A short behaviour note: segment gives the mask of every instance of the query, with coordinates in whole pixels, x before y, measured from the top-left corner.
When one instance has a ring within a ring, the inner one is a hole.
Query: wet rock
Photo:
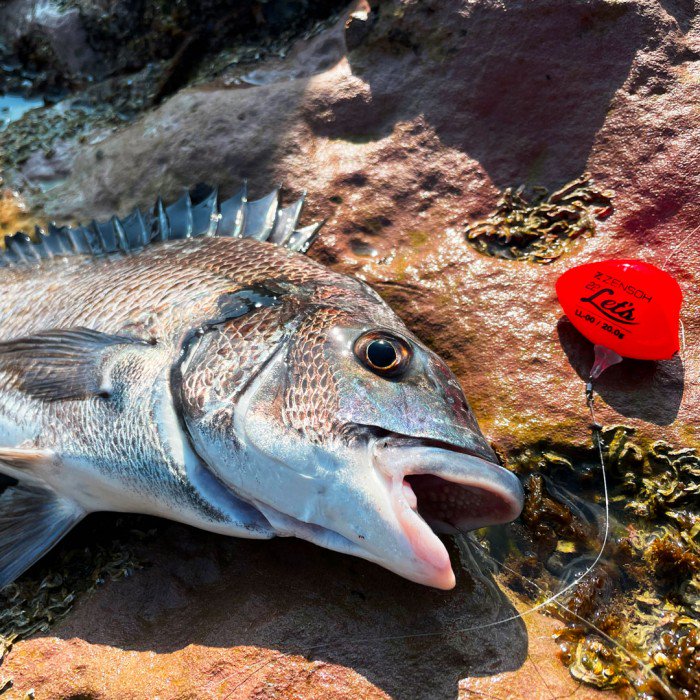
[[[46,206],[53,217],[82,218],[151,203],[158,192],[171,197],[198,180],[216,180],[229,191],[246,175],[254,194],[264,192],[272,181],[310,192],[310,216],[328,217],[325,234],[311,254],[372,281],[415,329],[447,357],[460,376],[489,436],[507,449],[547,433],[579,443],[589,440],[580,380],[592,365],[592,348],[565,320],[554,296],[554,280],[568,267],[600,257],[640,257],[665,267],[678,277],[686,297],[683,319],[690,340],[700,329],[694,278],[698,257],[693,232],[697,218],[697,114],[692,107],[697,86],[697,36],[655,3],[587,1],[565,9],[558,3],[515,4],[506,10],[498,3],[380,4],[371,30],[360,46],[323,74],[243,89],[189,89],[178,94],[132,126],[98,146],[85,148],[75,161],[72,175]],[[599,187],[614,192],[615,212],[598,225],[598,235],[573,245],[570,252],[547,267],[485,258],[464,245],[465,228],[493,213],[502,188],[524,186],[560,187],[588,170]],[[601,423],[622,415],[682,444],[698,444],[687,428],[699,410],[696,344],[688,343],[683,359],[657,363],[627,361],[609,370],[599,382]],[[374,257],[356,253],[368,246],[378,252]]]
[[[45,207],[51,219],[84,219],[149,205],[159,193],[171,198],[200,180],[221,184],[224,195],[247,177],[254,196],[283,181],[291,193],[309,190],[308,219],[328,218],[324,233],[310,255],[369,281],[455,370],[488,437],[508,456],[525,445],[589,447],[591,439],[582,383],[592,365],[592,348],[564,318],[555,298],[554,281],[568,267],[601,258],[638,257],[661,266],[677,277],[686,297],[682,313],[686,343],[680,357],[661,363],[626,361],[608,370],[598,382],[597,420],[604,424],[625,422],[647,440],[662,438],[680,447],[698,447],[700,347],[699,142],[700,25],[685,3],[647,0],[554,2],[441,1],[416,3],[395,1],[377,4],[361,30],[354,29],[347,54],[323,70],[324,43],[320,38],[304,56],[310,70],[277,73],[252,86],[235,86],[240,73],[223,73],[215,82],[186,88],[99,144],[80,146],[63,184],[53,189]],[[463,579],[455,593],[429,593],[363,563],[292,542],[230,542],[180,529],[168,529],[148,571],[92,595],[49,637],[19,643],[1,669],[19,688],[46,687],[46,698],[83,693],[97,696],[221,697],[276,697],[288,691],[302,697],[422,697],[450,697],[489,693],[498,697],[568,695],[577,688],[552,652],[550,623],[533,615],[528,639],[535,665],[520,660],[506,669],[502,631],[453,644],[442,637],[398,643],[372,642],[346,649],[336,636],[402,635],[419,625],[476,619],[473,592]],[[547,266],[483,255],[465,242],[467,228],[490,217],[507,187],[558,189],[588,172],[600,190],[613,192],[613,212]],[[193,584],[179,542],[195,542],[196,567],[208,571],[205,582]],[[475,648],[483,662],[488,644],[490,667],[476,667]],[[333,645],[313,654],[309,648],[330,638]],[[631,454],[620,468],[632,468],[641,461]]]
[[[571,677],[561,675],[561,662],[558,657],[560,650],[554,640],[558,631],[558,624],[551,619],[538,615],[530,615],[526,617],[529,642],[527,661],[516,671],[508,671],[489,676],[466,678],[459,683],[459,700],[474,700],[478,698],[500,698],[536,700],[546,700],[571,696],[580,700],[600,700],[613,697],[610,693],[605,693],[594,688],[572,683]],[[517,608],[523,613],[527,608],[521,605]]]
[[[17,644],[2,666],[3,676],[12,678],[18,695],[34,687],[39,698],[62,698],[83,695],[99,698],[212,698],[284,697],[286,693],[303,698],[414,698],[418,700],[457,696],[457,682],[465,676],[516,670],[524,661],[528,650],[523,622],[515,619],[491,629],[449,632],[514,615],[514,608],[490,578],[479,574],[466,551],[453,550],[453,557],[463,559],[458,595],[431,590],[403,580],[374,565],[293,540],[282,539],[266,543],[218,537],[174,524],[164,524],[146,549],[137,549],[142,568],[128,579],[112,583],[80,601],[70,615],[47,635]]]

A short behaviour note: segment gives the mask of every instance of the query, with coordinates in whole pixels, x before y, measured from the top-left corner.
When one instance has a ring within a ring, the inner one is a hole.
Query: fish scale
[[[450,369],[410,332],[376,292],[359,280],[332,271],[302,255],[317,234],[320,225],[297,226],[304,198],[280,208],[278,191],[249,203],[245,189],[221,202],[217,189],[199,186],[170,206],[159,199],[153,209],[73,228],[52,226],[33,240],[21,233],[9,238],[0,259],[3,270],[0,329],[0,587],[17,577],[87,514],[100,510],[147,513],[227,535],[254,538],[294,536],[378,563],[414,581],[443,588],[454,586],[454,576],[443,544],[420,513],[422,501],[450,506],[431,509],[469,526],[515,518],[522,506],[522,490],[516,477],[497,464]],[[417,499],[405,477],[418,473],[434,475],[438,486],[423,482]],[[383,342],[380,358],[395,356],[391,367],[376,366],[364,349]]]

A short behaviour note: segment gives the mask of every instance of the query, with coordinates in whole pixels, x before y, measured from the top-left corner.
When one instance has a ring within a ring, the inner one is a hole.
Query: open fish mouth
[[[514,510],[513,502],[505,500],[502,494],[477,486],[449,481],[431,474],[408,475],[404,480],[404,488],[410,488],[417,503],[418,514],[436,531],[450,533],[467,531],[498,522],[508,522],[516,517],[519,512]]]
[[[428,585],[449,590],[455,585],[455,578],[446,548],[436,533],[456,533],[509,522],[520,516],[523,505],[523,489],[517,477],[499,465],[469,450],[450,444],[393,436],[377,441],[373,451],[373,460],[376,467],[387,479],[394,514],[414,556],[413,575],[402,572],[404,576]]]
[[[481,454],[452,444],[382,432],[381,437],[374,432],[359,451],[362,461],[369,459],[369,472],[374,474],[367,488],[358,490],[356,500],[350,492],[337,492],[330,502],[317,501],[318,508],[309,511],[283,512],[268,502],[255,499],[249,501],[263,516],[278,535],[299,537],[326,548],[367,559],[415,582],[446,590],[455,587],[455,577],[448,552],[438,534],[463,532],[485,526],[506,523],[518,517],[523,507],[523,489],[517,477],[490,459],[488,446],[477,446]]]

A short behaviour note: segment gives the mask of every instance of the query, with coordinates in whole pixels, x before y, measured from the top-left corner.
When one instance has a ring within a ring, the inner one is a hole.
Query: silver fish
[[[89,513],[104,510],[153,514],[226,535],[251,538],[294,536],[377,563],[413,581],[449,590],[456,583],[447,552],[436,533],[466,530],[513,520],[522,510],[523,496],[519,480],[500,465],[481,433],[456,379],[444,362],[417,339],[370,286],[303,257],[320,227],[296,228],[303,201],[279,209],[277,192],[248,203],[245,190],[222,202],[215,190],[199,188],[167,208],[159,200],[153,210],[78,228],[52,228],[35,242],[22,233],[8,239],[0,261],[3,268],[0,334],[0,587],[15,579]]]

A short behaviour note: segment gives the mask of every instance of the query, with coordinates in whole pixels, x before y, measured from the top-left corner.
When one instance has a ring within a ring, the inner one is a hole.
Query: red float
[[[679,349],[679,325],[682,294],[679,285],[671,275],[655,266],[638,260],[607,260],[578,266],[564,273],[556,282],[556,293],[565,313],[577,329],[593,343],[613,351],[623,357],[648,360],[661,360],[671,358]]]

